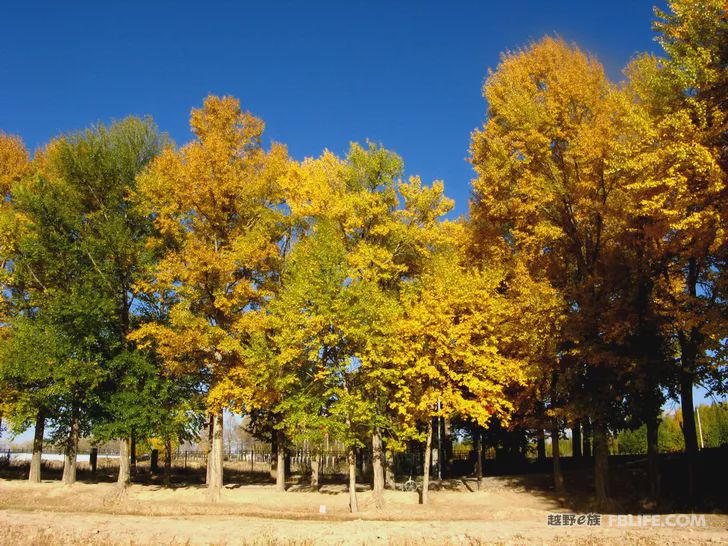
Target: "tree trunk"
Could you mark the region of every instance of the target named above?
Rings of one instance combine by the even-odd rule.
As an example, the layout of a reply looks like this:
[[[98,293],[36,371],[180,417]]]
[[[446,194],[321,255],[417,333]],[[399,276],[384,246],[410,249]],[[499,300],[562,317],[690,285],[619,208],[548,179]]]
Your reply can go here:
[[[648,465],[649,497],[654,501],[659,500],[660,488],[660,483],[661,479],[659,467],[658,438],[659,418],[656,416],[651,416],[647,421],[647,443]]]
[[[357,477],[357,481],[363,481],[364,460],[363,462],[364,457],[361,448],[357,448],[355,454],[357,455],[356,459],[357,465],[356,464]]]
[[[163,478],[165,487],[170,487],[171,483],[172,452],[172,445],[171,438],[167,437],[165,440],[165,453],[164,476]]]
[[[311,455],[311,486],[314,490],[318,490],[320,483],[320,475],[321,457],[319,449],[315,448]]]
[[[384,490],[385,482],[384,473],[383,454],[381,434],[378,428],[375,428],[372,437],[372,456],[373,478],[373,496],[376,508],[381,510],[384,506]]]
[[[442,460],[443,466],[443,472],[444,476],[451,476],[453,450],[452,429],[452,425],[449,419],[443,418],[443,429],[444,435],[443,456]]]
[[[552,446],[552,455],[553,471],[554,489],[557,494],[562,494],[564,490],[564,481],[560,463],[559,428],[558,420],[555,417],[552,421],[552,426],[550,435]]]
[[[373,481],[373,470],[372,461],[365,448],[361,448],[359,458],[361,461],[361,477],[360,481],[368,480],[371,484]]]
[[[206,480],[205,482],[208,486],[211,482],[212,456],[213,433],[214,429],[214,421],[215,417],[213,414],[209,414],[208,433],[207,459],[207,463]]]
[[[583,433],[583,457],[592,457],[592,428],[590,420],[588,418],[582,423]]]
[[[89,458],[90,467],[92,475],[95,477],[97,472],[98,454],[98,447],[92,447]]]
[[[480,491],[482,482],[483,473],[481,441],[481,433],[480,428],[476,425],[474,425],[472,435],[473,433],[473,446],[476,453],[476,466],[475,470],[477,483],[477,490]]]
[[[277,431],[273,430],[271,436],[271,451],[269,469],[269,474],[272,479],[276,479],[277,471],[277,456],[278,450]]]
[[[608,463],[608,442],[606,425],[602,419],[594,419],[593,424],[594,448],[594,465],[595,487],[596,502],[598,507],[606,507],[609,502],[610,493]]]
[[[291,470],[292,457],[291,452],[289,446],[285,445],[285,436],[284,438],[284,446],[285,446],[283,451],[284,455],[284,463],[285,461],[284,470],[284,483],[287,476],[290,476],[292,471]]]
[[[579,460],[582,456],[582,443],[581,424],[581,420],[576,420],[572,428],[572,457]]]
[[[128,486],[130,482],[130,438],[123,438],[119,440],[119,470],[117,484],[119,487],[124,488]]]
[[[276,490],[281,491],[286,491],[286,461],[285,438],[283,431],[279,430],[275,432],[277,437],[276,448],[276,456],[277,460],[276,467]]]
[[[545,433],[543,428],[539,428],[536,432],[537,440],[537,461],[546,461]]]
[[[41,407],[37,413],[35,427],[33,446],[32,456],[29,474],[29,482],[34,483],[41,483],[41,464],[42,456],[45,421],[45,410]]]
[[[695,483],[696,461],[698,451],[697,434],[693,395],[693,383],[692,374],[685,370],[681,370],[680,377],[680,392],[683,423],[682,429],[685,442],[685,449],[687,468],[687,497],[691,503],[695,497]]]
[[[391,489],[396,489],[395,462],[395,455],[393,451],[388,447],[385,451],[385,484],[386,488]]]
[[[688,501],[692,503],[695,499],[696,463],[698,448],[693,392],[694,376],[701,336],[697,327],[692,327],[689,332],[680,332],[679,337],[681,367],[679,381],[683,424],[682,428],[685,442],[685,450],[687,462],[687,493]],[[687,292],[693,298],[697,298],[697,285],[699,277],[697,259],[691,258],[688,262],[686,285]]]
[[[208,495],[211,502],[219,502],[223,485],[223,461],[224,457],[223,434],[223,415],[222,411],[213,416],[212,448],[210,453],[208,469],[209,469]]]
[[[150,457],[150,469],[151,473],[155,475],[159,473],[158,457],[159,453],[159,449],[152,449]]]
[[[348,446],[348,451],[349,484],[350,509],[351,513],[358,513],[358,508],[356,492],[356,458],[354,446]]]
[[[433,434],[432,419],[428,419],[427,424],[427,432],[425,449],[422,494],[422,505],[428,504],[429,480],[430,474],[431,458],[432,436]]]
[[[78,416],[75,410],[73,414],[68,438],[66,443],[64,459],[64,466],[62,479],[62,483],[66,485],[73,485],[76,481],[76,472],[77,464],[76,457],[78,448],[79,434],[80,429]]]
[[[130,442],[130,448],[131,468],[134,472],[136,469],[137,460],[136,457],[136,435],[133,427],[131,431]]]

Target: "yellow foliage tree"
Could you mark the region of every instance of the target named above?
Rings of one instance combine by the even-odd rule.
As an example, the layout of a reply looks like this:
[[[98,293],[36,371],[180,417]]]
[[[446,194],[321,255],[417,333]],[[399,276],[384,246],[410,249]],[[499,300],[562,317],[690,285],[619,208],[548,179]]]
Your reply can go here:
[[[402,314],[393,331],[393,362],[398,373],[389,376],[394,379],[391,406],[414,428],[420,423],[425,423],[425,477],[422,501],[427,503],[433,418],[457,416],[485,428],[494,416],[507,424],[513,409],[510,391],[529,382],[527,370],[549,338],[546,331],[558,318],[560,309],[556,295],[549,287],[531,282],[525,269],[511,269],[503,264],[476,267],[467,264],[462,247],[465,232],[460,224],[444,224],[439,228],[451,238],[449,246],[432,255],[421,275],[402,291]]]
[[[525,265],[536,280],[545,279],[560,293],[568,313],[561,338],[555,348],[561,361],[543,369],[544,379],[555,386],[550,395],[552,409],[558,405],[557,386],[568,395],[573,416],[590,416],[594,422],[597,497],[603,502],[608,498],[607,461],[607,421],[616,399],[621,372],[613,353],[616,340],[605,321],[604,309],[608,308],[612,297],[614,252],[619,238],[629,176],[620,168],[617,144],[622,137],[628,112],[619,89],[608,81],[599,62],[561,40],[548,37],[522,51],[504,55],[498,69],[490,74],[483,90],[489,105],[486,126],[473,134],[471,149],[472,161],[477,174],[471,211],[476,235],[475,254],[512,257]]]
[[[214,430],[208,477],[211,500],[218,500],[222,486],[223,410],[245,403],[230,374],[243,366],[244,345],[251,328],[251,316],[271,294],[271,282],[279,263],[281,222],[279,181],[286,173],[288,161],[286,148],[275,143],[268,152],[260,146],[264,123],[242,109],[235,98],[209,96],[202,108],[193,110],[190,125],[196,139],[179,150],[166,149],[139,181],[139,198],[153,215],[163,256],[158,262],[154,279],[146,289],[152,292],[171,291],[174,295],[168,322],[147,324],[133,334],[134,340],[153,345],[174,373],[198,375],[207,385],[207,404]]]

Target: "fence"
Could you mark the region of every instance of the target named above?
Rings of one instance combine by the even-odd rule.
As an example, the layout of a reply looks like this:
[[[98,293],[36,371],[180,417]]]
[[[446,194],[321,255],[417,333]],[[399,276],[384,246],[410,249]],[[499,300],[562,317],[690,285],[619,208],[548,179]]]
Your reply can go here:
[[[314,451],[301,448],[288,448],[286,452],[285,461],[287,473],[310,474],[317,458],[320,476],[344,475],[348,473],[348,455],[346,451],[334,449]],[[275,465],[275,455],[269,450],[258,448],[250,449],[229,449],[224,451],[224,460],[226,467],[242,472],[261,473],[269,472]],[[396,453],[388,464],[397,477],[402,477],[422,475],[424,468],[424,450],[412,449],[404,452]],[[101,469],[118,467],[119,453],[112,448],[98,449],[94,448],[90,450],[79,450],[76,459],[79,464]],[[207,466],[208,451],[200,449],[187,449],[180,447],[172,452],[172,467],[192,470]],[[0,465],[19,464],[28,463],[33,455],[27,450],[11,448],[0,451]],[[359,449],[356,453],[357,473],[361,476],[371,476],[372,452],[367,449]],[[154,472],[164,465],[164,452],[155,454],[149,453],[137,453],[137,464],[146,465],[149,460]],[[48,446],[43,449],[42,460],[44,464],[53,463],[62,464],[64,457],[63,450],[55,446]],[[474,459],[472,450],[457,449],[452,451],[448,458],[450,462],[469,464]],[[432,459],[432,471],[436,472],[438,458],[436,452]]]
[[[312,452],[302,449],[289,449],[286,454],[286,465],[289,472],[304,473],[310,473],[317,456],[319,460],[319,467],[322,474],[343,474],[347,472],[347,452],[338,450],[327,450],[319,452]],[[274,461],[275,455],[268,450],[250,449],[224,451],[224,462],[243,471],[258,472],[267,472],[276,461]],[[202,466],[207,463],[208,451],[177,449],[173,454],[172,460],[174,465],[186,468],[194,466]],[[357,457],[360,469],[371,459],[368,454],[362,453]]]
[[[317,452],[294,448],[288,450],[286,458],[287,473],[309,474],[318,456],[320,476],[340,477],[348,473],[347,452],[340,450],[324,450]],[[551,458],[543,460],[511,457],[493,458],[490,452],[483,460],[483,473],[489,475],[547,473],[551,471]],[[228,469],[246,473],[268,473],[271,469],[274,455],[267,449],[240,449],[224,451],[225,464]],[[456,477],[470,475],[474,472],[477,455],[472,449],[455,447],[443,460],[442,477]],[[424,450],[412,449],[395,455],[389,464],[398,479],[422,475],[424,468]],[[119,453],[109,449],[98,449],[94,458],[94,450],[78,451],[77,458],[80,467],[106,469],[118,468]],[[203,468],[207,463],[207,451],[180,448],[172,452],[173,467],[194,470]],[[33,454],[25,450],[14,448],[0,449],[0,467],[28,464]],[[361,477],[371,477],[371,453],[368,449],[357,450],[357,474]],[[54,446],[44,448],[42,460],[44,464],[63,465],[64,451]],[[561,457],[561,469],[589,468],[592,464],[593,458],[584,456],[580,458]],[[700,451],[701,461],[723,460],[728,452],[728,444],[718,448],[707,448]],[[645,455],[610,455],[610,464],[629,464],[644,462]],[[149,454],[141,454],[137,459],[142,467],[149,461],[153,472],[163,465],[163,456],[156,458]],[[681,461],[685,455],[679,454],[660,454],[660,461]],[[436,455],[431,468],[433,477],[439,475]]]
[[[76,463],[82,465],[89,465],[92,469],[101,468],[109,468],[118,467],[119,453],[112,450],[92,448],[91,450],[79,450],[76,455]],[[20,464],[29,463],[32,458],[32,453],[26,449],[10,448],[5,448],[0,451],[0,467],[7,467],[13,464]],[[60,448],[53,446],[43,447],[42,458],[42,464],[63,464],[65,456],[64,451]]]
[[[285,461],[287,472],[309,474],[317,457],[321,475],[345,475],[348,471],[348,453],[343,450],[329,450],[311,451],[299,448],[293,448],[286,451]],[[260,449],[238,449],[224,451],[224,461],[226,465],[243,472],[269,472],[276,462],[270,450]],[[112,449],[92,449],[90,450],[78,450],[76,457],[78,463],[100,468],[118,467],[119,452]],[[422,473],[425,454],[421,451],[407,451],[395,455],[391,465],[396,475],[418,475]],[[172,466],[189,470],[207,465],[208,452],[204,450],[178,448],[172,452]],[[0,451],[0,465],[29,463],[33,455],[26,449],[8,448]],[[359,449],[356,454],[357,473],[367,475],[371,472],[371,451],[364,449]],[[64,451],[54,446],[43,447],[42,463],[62,463],[64,459]],[[153,457],[151,452],[137,455],[137,461],[144,463],[154,458],[153,466],[163,466],[163,453]]]

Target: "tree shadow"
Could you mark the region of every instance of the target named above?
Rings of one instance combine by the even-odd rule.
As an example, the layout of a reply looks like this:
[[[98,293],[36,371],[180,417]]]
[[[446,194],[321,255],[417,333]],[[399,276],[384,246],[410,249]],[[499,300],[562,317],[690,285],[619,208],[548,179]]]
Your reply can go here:
[[[481,491],[500,489],[525,492],[545,501],[556,510],[565,510],[576,512],[659,514],[681,512],[699,512],[728,513],[728,476],[724,471],[725,462],[728,458],[728,447],[701,450],[696,467],[696,494],[692,503],[687,497],[687,463],[683,454],[664,454],[660,455],[661,495],[656,503],[648,498],[647,460],[646,456],[611,456],[609,460],[612,506],[597,506],[593,492],[593,460],[587,456],[577,459],[562,457],[565,492],[557,493],[554,489],[550,469],[551,461],[499,462],[488,460],[485,465],[485,476],[481,484]],[[326,495],[348,494],[347,479],[345,475],[322,475],[317,489],[310,487],[309,478],[301,474],[292,474],[287,481],[287,492],[316,492]],[[236,489],[248,486],[272,486],[275,481],[268,472],[252,472],[226,466],[224,474],[226,489]],[[206,470],[204,466],[183,466],[173,465],[169,489],[194,488],[204,489]],[[117,482],[118,467],[111,465],[100,465],[94,474],[87,463],[77,463],[77,482],[91,484]],[[478,493],[477,480],[472,473],[464,476],[430,481],[430,491],[462,491],[466,494]],[[135,466],[132,475],[132,484],[151,486],[156,490],[165,488],[163,469],[153,473],[147,461]],[[29,462],[19,461],[0,466],[0,478],[7,480],[28,480]],[[42,481],[60,481],[62,476],[62,461],[42,461]],[[357,492],[369,491],[372,487],[363,480],[357,484]],[[418,493],[421,498],[421,478],[418,478]]]
[[[555,508],[581,513],[593,512],[607,514],[629,513],[652,514],[683,512],[701,512],[728,513],[728,497],[725,493],[728,482],[724,468],[725,462],[728,458],[728,450],[701,450],[696,472],[696,498],[691,502],[687,495],[687,463],[683,454],[662,454],[659,458],[661,481],[661,493],[658,502],[649,499],[649,486],[646,456],[609,456],[609,468],[610,498],[606,506],[598,504],[594,495],[593,459],[588,457],[575,460],[569,457],[562,458],[564,492],[557,492],[554,487],[552,475],[548,470],[549,460],[546,464],[534,465],[525,472],[514,474],[501,473],[502,468],[492,465],[490,473],[486,463],[486,473],[481,490],[494,487],[526,492],[550,502]],[[477,479],[473,475],[462,478],[469,491],[477,492]]]

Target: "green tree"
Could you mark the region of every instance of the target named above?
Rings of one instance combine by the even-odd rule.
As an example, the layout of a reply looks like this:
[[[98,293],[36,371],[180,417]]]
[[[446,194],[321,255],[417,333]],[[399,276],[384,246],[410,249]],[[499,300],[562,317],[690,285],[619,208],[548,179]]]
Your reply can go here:
[[[113,308],[93,270],[93,266],[82,248],[83,208],[79,194],[70,185],[51,170],[53,145],[35,160],[34,172],[13,186],[13,206],[26,225],[12,255],[12,283],[8,294],[16,296],[15,315],[27,321],[38,321],[36,332],[50,335],[56,341],[53,347],[66,349],[65,355],[56,354],[57,362],[47,375],[51,377],[57,404],[51,413],[53,417],[52,439],[65,443],[64,483],[72,484],[75,480],[75,459],[79,435],[89,431],[92,418],[98,406],[96,388],[105,376],[102,363],[110,354]]]
[[[138,408],[152,405],[155,395],[137,384],[149,367],[142,356],[134,354],[126,339],[133,325],[133,308],[137,299],[136,282],[151,264],[154,256],[150,251],[148,243],[151,232],[151,222],[133,200],[137,177],[162,149],[166,144],[166,137],[160,133],[152,120],[131,117],[106,127],[102,125],[60,139],[55,143],[46,168],[50,170],[76,193],[82,208],[78,213],[83,217],[78,243],[91,268],[91,274],[98,277],[95,282],[100,286],[112,309],[108,327],[112,329],[104,361],[105,379],[99,387],[100,410],[94,434],[107,439],[118,438],[120,443],[119,485],[126,485],[130,478],[129,463],[129,444],[135,434],[145,430],[136,422],[146,417]],[[146,402],[140,398],[144,395],[150,397]]]
[[[275,408],[282,417],[280,425],[289,437],[300,441],[305,439],[320,445],[324,434],[341,439],[349,451],[350,506],[353,513],[357,511],[356,491],[355,450],[364,446],[363,440],[370,433],[377,414],[375,402],[365,396],[364,382],[367,376],[361,372],[361,357],[366,346],[373,343],[382,335],[381,324],[388,324],[387,316],[393,305],[375,284],[352,277],[341,231],[335,226],[323,222],[315,225],[314,233],[296,245],[284,274],[284,288],[270,310],[269,319],[277,356],[274,360],[276,387],[284,394]]]

